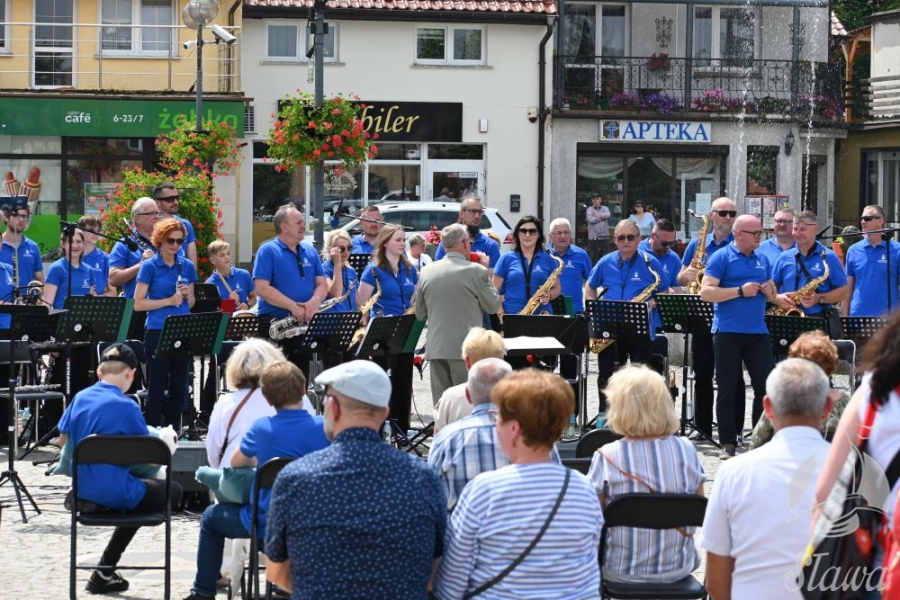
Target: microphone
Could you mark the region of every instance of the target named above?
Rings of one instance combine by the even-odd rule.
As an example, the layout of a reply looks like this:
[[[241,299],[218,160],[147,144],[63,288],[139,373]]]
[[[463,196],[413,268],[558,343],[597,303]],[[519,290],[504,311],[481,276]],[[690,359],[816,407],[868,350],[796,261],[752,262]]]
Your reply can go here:
[[[129,236],[125,236],[122,240],[130,252],[135,252],[139,250],[138,244]]]
[[[832,229],[836,230],[839,234],[842,232],[841,228],[834,224],[831,224],[826,226],[822,229],[816,233],[815,240],[819,240],[823,238],[825,233]]]

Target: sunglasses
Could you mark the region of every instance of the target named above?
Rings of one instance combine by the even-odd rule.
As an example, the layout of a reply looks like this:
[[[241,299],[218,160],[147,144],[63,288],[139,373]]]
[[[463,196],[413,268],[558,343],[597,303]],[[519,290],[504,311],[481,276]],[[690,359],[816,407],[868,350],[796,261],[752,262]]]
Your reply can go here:
[[[172,245],[172,244],[180,246],[184,243],[185,239],[186,238],[167,238],[166,241],[168,244]]]
[[[666,247],[666,248],[674,246],[677,242],[675,240],[669,241],[665,241],[661,239],[657,236],[657,239],[661,246]]]
[[[620,242],[624,242],[626,241],[631,242],[635,240],[638,236],[634,234],[624,234],[616,237],[616,240]]]
[[[536,228],[520,228],[519,231],[520,234],[529,235],[537,235],[538,233],[538,229]]]
[[[180,195],[172,195],[174,196],[161,197],[156,199],[156,200],[166,202],[172,202],[177,201],[180,199]]]
[[[865,222],[869,222],[873,220],[877,220],[882,218],[882,217],[871,215],[865,215],[861,217],[861,220]]]
[[[737,216],[737,211],[735,210],[716,210],[718,211],[713,211],[719,216],[725,218],[725,217],[729,217],[733,218]]]
[[[345,253],[350,251],[350,247],[348,246],[335,246],[333,247],[338,248],[341,253]]]
[[[763,231],[761,230],[756,231],[738,230],[739,231],[746,234],[751,235],[756,238],[758,239],[763,235]]]

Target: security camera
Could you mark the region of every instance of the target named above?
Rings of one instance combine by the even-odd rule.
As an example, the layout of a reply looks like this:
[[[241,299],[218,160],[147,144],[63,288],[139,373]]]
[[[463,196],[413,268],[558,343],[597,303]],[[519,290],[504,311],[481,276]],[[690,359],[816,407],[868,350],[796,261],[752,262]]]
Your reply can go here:
[[[537,108],[529,108],[527,112],[527,115],[528,119],[531,123],[535,123],[537,121],[538,117],[538,113]]]
[[[220,26],[218,25],[212,25],[211,29],[217,40],[229,45],[233,44],[236,40],[236,37]]]
[[[197,42],[195,41],[197,40],[190,40],[189,41],[185,41],[182,45],[184,49],[189,49],[195,46]]]

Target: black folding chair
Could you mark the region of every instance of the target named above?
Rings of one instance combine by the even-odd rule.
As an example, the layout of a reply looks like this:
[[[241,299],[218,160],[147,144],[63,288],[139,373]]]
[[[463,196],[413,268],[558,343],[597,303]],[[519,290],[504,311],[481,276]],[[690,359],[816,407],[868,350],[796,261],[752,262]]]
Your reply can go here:
[[[580,438],[575,450],[575,458],[585,458],[592,457],[595,451],[602,446],[623,438],[623,436],[608,429],[597,429],[589,432]]]
[[[265,489],[271,489],[274,485],[276,477],[283,468],[296,459],[276,457],[269,460],[257,469],[255,476],[254,491],[251,512],[251,532],[249,566],[248,589],[247,598],[260,599],[259,590],[259,548],[258,531],[259,503],[261,491]],[[270,600],[272,596],[272,583],[266,582],[266,600]]]
[[[78,524],[90,527],[141,527],[165,525],[165,545],[164,566],[150,565],[118,565],[123,569],[148,569],[165,570],[164,599],[169,600],[171,579],[171,486],[172,482],[171,453],[165,443],[158,438],[147,436],[92,435],[82,440],[76,447],[73,454],[72,479],[70,572],[70,599],[76,599],[76,569],[95,570],[99,565],[76,565]],[[155,464],[166,467],[165,492],[166,510],[141,512],[135,511],[124,512],[105,510],[94,512],[83,512],[79,500],[79,486],[78,465],[105,464],[126,467],[137,464]]]
[[[637,493],[618,496],[609,502],[603,511],[604,521],[599,550],[599,560],[602,568],[605,554],[608,529],[612,527],[632,527],[658,530],[702,526],[708,499],[696,494]],[[603,577],[602,598],[658,600],[688,600],[704,598],[707,594],[705,587],[691,575],[673,583],[632,583],[612,582]]]
[[[561,458],[563,466],[567,467],[579,472],[584,475],[588,474],[592,461],[592,457],[577,458]]]

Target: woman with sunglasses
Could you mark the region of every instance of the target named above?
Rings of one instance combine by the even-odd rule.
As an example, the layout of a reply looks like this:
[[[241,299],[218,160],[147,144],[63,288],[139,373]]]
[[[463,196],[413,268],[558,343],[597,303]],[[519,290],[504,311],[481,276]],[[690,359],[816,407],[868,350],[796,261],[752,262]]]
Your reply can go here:
[[[367,266],[362,276],[357,297],[357,306],[362,306],[371,298],[375,290],[377,280],[381,293],[371,312],[371,316],[402,316],[412,305],[418,281],[418,274],[405,255],[406,243],[404,230],[399,225],[386,225],[380,231],[375,241],[373,259]],[[388,360],[378,359],[379,364],[390,372],[392,388],[390,402],[390,417],[396,420],[402,434],[409,430],[412,389],[413,357],[412,352],[391,355]],[[368,321],[370,315],[363,315],[363,322]]]
[[[653,214],[645,211],[645,207],[643,203],[639,201],[634,204],[634,214],[629,215],[629,220],[635,223],[638,227],[643,238],[648,239],[656,222],[655,218]]]
[[[156,255],[142,264],[138,273],[134,297],[134,310],[147,311],[144,345],[147,351],[148,393],[145,416],[148,426],[159,426],[172,425],[176,431],[180,431],[182,412],[187,388],[190,359],[186,357],[166,358],[153,358],[165,320],[168,316],[189,314],[194,302],[194,283],[197,279],[197,273],[192,262],[178,254],[187,236],[185,226],[177,219],[164,219],[155,224],[151,238],[152,245],[159,249]]]
[[[512,251],[502,255],[495,265],[493,276],[493,283],[501,297],[501,307],[498,313],[501,317],[505,314],[517,314],[525,307],[529,300],[547,280],[558,264],[545,249],[546,242],[541,222],[535,217],[530,215],[522,218],[514,227],[513,236],[514,247]],[[551,290],[540,298],[542,306],[537,312],[546,311],[552,314],[552,308],[549,303],[561,293],[559,279]]]
[[[356,271],[348,262],[352,247],[352,241],[348,233],[342,230],[335,230],[326,238],[322,256],[323,269],[325,274],[328,293],[326,300],[339,298],[347,293],[352,285],[353,289],[342,302],[333,306],[324,312],[349,312],[357,310],[356,297],[359,283]]]

